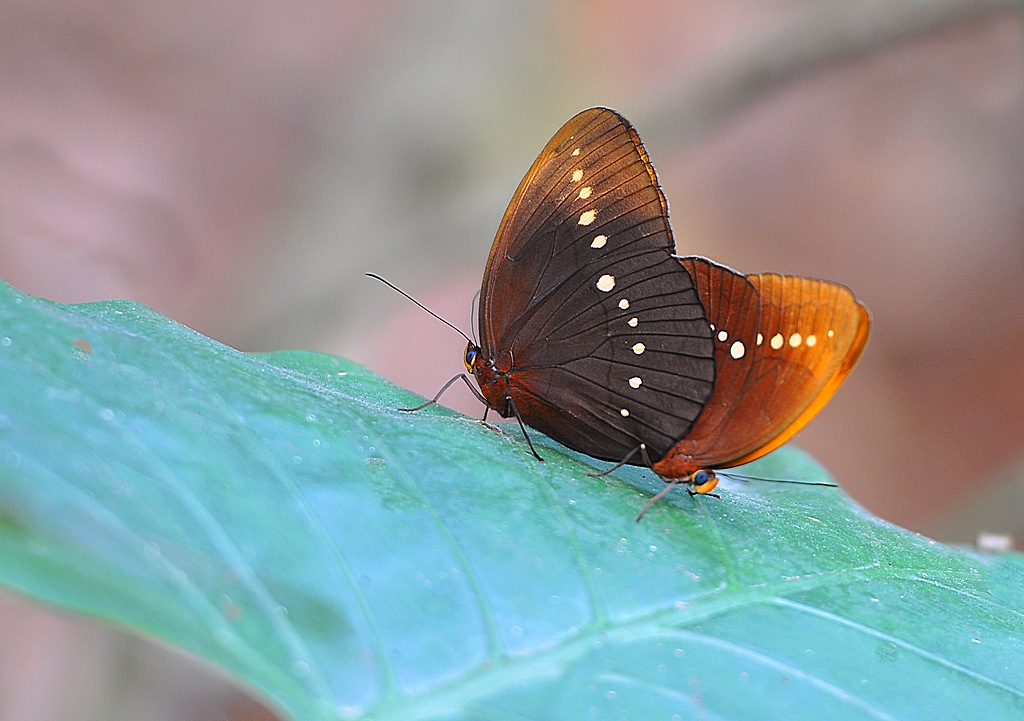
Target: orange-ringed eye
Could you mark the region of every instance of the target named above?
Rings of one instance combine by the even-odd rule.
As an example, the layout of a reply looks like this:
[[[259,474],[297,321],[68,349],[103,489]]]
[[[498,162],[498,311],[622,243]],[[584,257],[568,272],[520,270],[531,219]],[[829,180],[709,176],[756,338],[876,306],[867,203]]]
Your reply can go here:
[[[480,348],[471,343],[467,345],[464,357],[464,362],[465,366],[470,373],[472,373],[474,364]]]
[[[717,486],[718,480],[714,472],[706,469],[701,469],[692,474],[691,479],[693,486],[693,490],[697,493],[708,494]]]

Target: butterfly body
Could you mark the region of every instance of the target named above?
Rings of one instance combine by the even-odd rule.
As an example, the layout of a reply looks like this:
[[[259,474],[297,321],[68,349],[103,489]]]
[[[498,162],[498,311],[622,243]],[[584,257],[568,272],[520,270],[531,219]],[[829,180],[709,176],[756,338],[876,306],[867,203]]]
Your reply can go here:
[[[464,358],[490,408],[505,417],[513,416],[569,447],[603,460],[649,466],[665,480],[689,479],[699,492],[714,487],[696,472],[746,463],[783,444],[820,410],[852,368],[864,347],[871,322],[867,311],[845,287],[825,281],[773,274],[745,275],[701,257],[677,257],[665,199],[643,145],[631,124],[612,110],[594,107],[575,116],[550,140],[520,184],[499,227],[483,277],[479,319],[479,345],[470,342]]]

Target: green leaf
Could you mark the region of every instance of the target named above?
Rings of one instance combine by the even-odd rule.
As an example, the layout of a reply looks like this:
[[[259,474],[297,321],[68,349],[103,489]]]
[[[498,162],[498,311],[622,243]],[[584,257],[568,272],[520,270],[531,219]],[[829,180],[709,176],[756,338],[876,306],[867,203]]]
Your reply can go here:
[[[506,432],[437,408],[410,415],[394,410],[419,400],[345,360],[301,351],[247,356],[125,301],[63,306],[0,288],[0,582],[31,597],[108,620],[166,640],[221,666],[270,698],[295,719],[686,719],[1009,719],[1024,715],[1024,564],[1018,555],[983,556],[949,548],[878,521],[850,503],[838,489],[767,483],[723,483],[720,499],[673,492],[637,525],[635,515],[662,483],[645,470],[627,469],[599,479],[585,474],[605,467],[537,437],[545,463],[533,460],[516,428]],[[777,478],[827,479],[805,455],[785,449],[762,461],[753,472]],[[899,483],[898,469],[886,469],[885,483]]]

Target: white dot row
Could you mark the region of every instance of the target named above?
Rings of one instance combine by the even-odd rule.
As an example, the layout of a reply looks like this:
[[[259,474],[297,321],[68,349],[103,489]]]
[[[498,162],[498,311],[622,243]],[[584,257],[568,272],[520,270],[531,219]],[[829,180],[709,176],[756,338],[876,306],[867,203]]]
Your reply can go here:
[[[769,347],[774,350],[780,350],[787,344],[794,349],[804,345],[808,348],[814,348],[819,340],[815,334],[809,334],[805,336],[798,332],[794,332],[787,338],[781,333],[774,334],[768,341]],[[736,339],[730,346],[730,356],[737,360],[743,358],[746,353],[746,348],[743,342]],[[726,330],[722,329],[717,332],[717,340],[723,343],[727,341],[729,336]],[[756,345],[761,346],[764,341],[764,335],[759,332],[756,337]],[[831,329],[827,332],[828,339],[834,337],[835,331]],[[710,324],[711,330],[715,332],[715,326]]]
[[[602,274],[595,284],[600,291],[607,293],[614,289],[616,282],[615,277],[610,274]],[[578,226],[589,226],[596,220],[597,209],[591,209],[581,213],[578,220]],[[606,235],[600,233],[591,240],[590,247],[596,249],[603,248],[607,243],[608,239]],[[577,200],[585,200],[591,197],[593,190],[593,186],[585,186],[580,189]],[[633,376],[626,381],[632,389],[638,389],[644,382],[640,376]],[[642,355],[647,347],[641,342],[637,342],[631,348],[636,355]],[[583,170],[575,169],[571,176],[573,182],[580,182],[583,177]],[[630,305],[628,299],[622,298],[618,303],[619,309],[626,310]],[[626,322],[631,327],[637,327],[639,320],[635,315]],[[622,408],[619,413],[623,417],[629,417],[630,413],[628,409]],[[581,153],[578,147],[570,154],[575,157]]]

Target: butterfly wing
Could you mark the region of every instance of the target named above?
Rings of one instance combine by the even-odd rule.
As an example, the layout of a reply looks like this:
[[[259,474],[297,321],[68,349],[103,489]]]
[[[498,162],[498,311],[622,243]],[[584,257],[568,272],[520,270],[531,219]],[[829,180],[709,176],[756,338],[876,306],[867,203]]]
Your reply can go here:
[[[783,445],[822,409],[852,369],[866,344],[870,326],[869,312],[845,286],[804,277],[767,274],[745,276],[704,258],[688,257],[679,259],[694,279],[714,335],[717,372],[715,388],[696,424],[665,458],[654,465],[654,470],[664,477],[681,477],[701,468],[725,468],[747,463]]]
[[[707,320],[691,276],[676,261],[666,202],[641,141],[628,121],[609,109],[593,108],[574,117],[549,141],[519,186],[500,225],[484,274],[480,306],[481,368],[496,362],[506,374],[507,389],[525,423],[571,447],[595,457],[619,461],[644,442],[653,458],[661,458],[689,428],[710,395],[714,381],[714,351]],[[505,399],[488,396],[490,386],[474,368],[490,406],[502,410]]]

